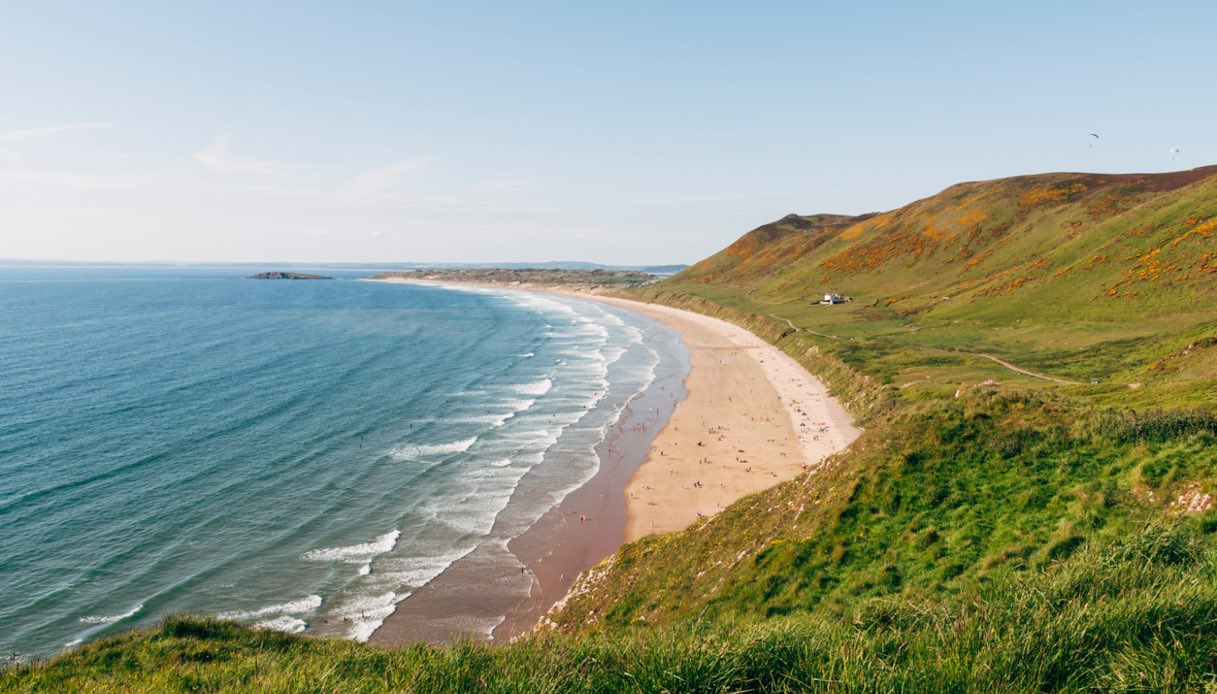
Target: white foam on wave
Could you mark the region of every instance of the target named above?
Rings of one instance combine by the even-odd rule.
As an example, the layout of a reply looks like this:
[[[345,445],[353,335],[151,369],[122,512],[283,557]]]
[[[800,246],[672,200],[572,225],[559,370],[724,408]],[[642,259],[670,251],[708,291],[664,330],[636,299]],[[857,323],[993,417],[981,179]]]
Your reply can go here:
[[[566,317],[575,315],[574,309],[562,302],[549,297],[535,294],[514,293],[500,295],[519,306],[532,310],[539,313],[543,311],[556,311]]]
[[[657,368],[660,362],[659,354],[654,349],[648,348],[651,357],[647,372],[645,379],[640,385],[636,391],[628,400],[632,400],[640,395],[652,385],[657,377]]]
[[[302,633],[307,627],[307,623],[302,619],[296,617],[285,615],[281,615],[268,620],[262,621],[253,625],[253,628],[258,629],[272,630],[289,633]]]
[[[366,642],[370,637],[396,609],[397,603],[409,594],[399,595],[391,591],[375,595],[365,596],[352,601],[346,605],[340,614],[345,621],[349,621],[352,625],[348,631],[349,637],[358,642]]]
[[[348,563],[364,563],[374,556],[392,551],[401,534],[398,529],[380,536],[373,542],[337,547],[311,550],[301,555],[302,559],[312,561],[342,561]]]
[[[423,458],[444,456],[467,451],[477,440],[477,436],[451,442],[436,444],[426,444],[399,446],[389,454],[401,460],[416,460]]]
[[[377,573],[367,579],[372,585],[393,585],[400,589],[412,590],[423,586],[442,573],[451,565],[464,557],[474,550],[475,546],[471,544],[462,544],[461,546],[437,547],[431,549],[436,553],[411,556],[396,556],[385,560],[383,567],[379,564]],[[351,607],[344,604],[338,608],[340,613],[349,612]]]
[[[494,429],[503,426],[506,422],[517,414],[515,411],[503,413],[494,413],[482,415],[448,418],[446,422],[454,423],[471,424],[482,423],[491,424]]]
[[[553,381],[547,377],[542,380],[526,384],[521,384],[513,386],[514,391],[524,395],[541,396],[549,392],[553,385]]]
[[[560,426],[556,431],[552,431],[548,428],[518,429],[504,433],[497,441],[510,446],[517,446],[549,440],[556,436],[561,432]]]
[[[143,603],[139,603],[133,608],[127,612],[121,614],[108,616],[86,616],[79,619],[80,623],[91,624],[107,624],[117,622],[135,615],[143,608]]]
[[[581,417],[585,412],[569,413],[555,424],[545,428],[518,429],[505,434],[495,441],[497,445],[496,456],[504,456],[489,463],[489,467],[504,468],[518,463],[524,470],[541,463],[549,449],[560,439],[569,424]]]
[[[528,352],[517,355],[520,356],[518,357],[525,359],[532,358],[536,355],[535,354],[534,352]]]
[[[517,415],[530,409],[535,404],[536,400],[534,399],[523,399],[519,400],[507,400],[502,402],[501,406],[510,407],[513,411],[513,415]]]
[[[435,556],[422,556],[390,558],[374,574],[361,578],[359,584],[365,592],[346,597],[331,606],[331,619],[349,623],[348,637],[364,643],[396,609],[397,604],[411,595],[412,590],[429,582],[475,548],[471,545]]]
[[[408,534],[398,547],[396,532],[361,545],[314,550],[303,555],[306,559],[358,563],[358,574],[337,596],[328,597],[324,613],[332,627],[336,620],[352,639],[365,642],[396,609],[397,605],[446,570],[454,562],[488,542],[506,542],[509,538],[495,537],[496,525],[524,475],[558,444],[564,458],[574,459],[570,477],[549,490],[530,490],[521,497],[528,506],[549,507],[595,474],[599,464],[594,448],[620,416],[623,403],[618,403],[617,373],[622,365],[611,368],[643,335],[614,315],[591,315],[589,321],[570,307],[546,298],[529,297],[516,303],[534,309],[546,322],[545,353],[557,363],[541,382],[513,384],[482,384],[460,394],[477,399],[461,403],[459,416],[436,418],[436,422],[464,422],[494,426],[496,431],[481,431],[481,436],[450,443],[403,445],[393,451],[393,456],[413,458],[446,456],[467,451],[476,444],[478,455],[447,458],[463,484],[425,502],[422,515],[425,541]],[[608,397],[612,380],[614,406],[604,411],[595,407]],[[649,383],[654,377],[654,364],[643,364],[651,368],[634,376]],[[635,379],[627,375],[624,385],[633,390]],[[529,352],[515,356],[524,360],[536,355]],[[537,410],[516,418],[539,402]],[[294,627],[296,623],[282,620],[283,627]],[[532,511],[521,514],[525,521]]]
[[[322,605],[322,598],[318,595],[310,595],[303,598],[284,603],[271,605],[254,610],[240,611],[232,611],[219,613],[215,616],[220,619],[243,620],[253,620],[275,615],[284,615],[305,614],[315,610]]]
[[[484,405],[492,410],[484,414],[453,417],[433,421],[443,421],[449,423],[490,424],[493,429],[501,428],[507,421],[528,410],[536,403],[536,399],[500,399]],[[393,452],[394,457],[409,459],[430,455],[438,455],[464,451],[476,441],[476,438],[444,445],[442,450],[437,446],[433,447],[419,446],[408,448],[400,448]],[[552,386],[552,381],[547,379],[535,383],[518,385],[511,388],[517,393],[525,395],[544,395]],[[458,449],[457,443],[463,445],[467,440],[469,445]],[[507,412],[497,411],[505,408]]]

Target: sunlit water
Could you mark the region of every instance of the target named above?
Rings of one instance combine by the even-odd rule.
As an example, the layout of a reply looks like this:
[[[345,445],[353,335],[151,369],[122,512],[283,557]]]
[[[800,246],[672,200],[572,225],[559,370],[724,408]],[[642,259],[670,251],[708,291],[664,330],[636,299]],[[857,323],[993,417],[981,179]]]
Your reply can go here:
[[[350,281],[252,281],[242,269],[0,268],[0,651],[44,655],[101,635],[148,624],[174,612],[217,614],[278,630],[315,630],[365,639],[402,599],[481,543],[506,541],[490,532],[498,518],[519,532],[597,470],[595,447],[627,401],[651,381],[658,358],[650,339],[668,329],[637,314],[588,302],[515,292],[474,291]]]

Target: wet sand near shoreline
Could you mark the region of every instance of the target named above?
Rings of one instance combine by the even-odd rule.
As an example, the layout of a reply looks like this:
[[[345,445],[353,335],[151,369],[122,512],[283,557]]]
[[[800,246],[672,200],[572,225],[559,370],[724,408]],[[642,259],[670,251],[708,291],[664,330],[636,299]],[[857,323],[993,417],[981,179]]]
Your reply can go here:
[[[576,577],[615,551],[624,543],[627,512],[624,488],[646,456],[653,436],[666,424],[677,403],[685,398],[683,379],[689,368],[688,351],[673,334],[671,343],[659,337],[650,343],[660,355],[653,382],[629,402],[596,450],[601,465],[592,479],[572,492],[521,535],[508,542],[507,548],[480,548],[453,563],[443,573],[402,601],[370,639],[374,644],[403,645],[419,641],[446,643],[464,637],[506,640],[531,629],[556,601],[563,597]]]
[[[497,287],[506,289],[550,291],[586,300],[604,301],[658,319],[677,331],[690,353],[688,374],[682,385],[674,376],[685,371],[668,367],[642,395],[633,399],[598,450],[602,466],[593,479],[570,494],[526,532],[507,544],[519,562],[509,569],[532,577],[529,594],[515,594],[510,604],[495,595],[497,582],[507,583],[501,558],[473,554],[458,562],[402,603],[372,638],[373,643],[402,644],[418,641],[449,642],[463,634],[487,633],[486,627],[462,621],[461,615],[507,615],[492,631],[494,640],[505,640],[528,631],[567,591],[576,577],[624,544],[652,533],[675,531],[713,515],[740,498],[792,478],[848,446],[860,433],[848,414],[819,381],[785,353],[738,326],[703,315],[659,305],[549,288]],[[519,574],[508,577],[518,585]]]

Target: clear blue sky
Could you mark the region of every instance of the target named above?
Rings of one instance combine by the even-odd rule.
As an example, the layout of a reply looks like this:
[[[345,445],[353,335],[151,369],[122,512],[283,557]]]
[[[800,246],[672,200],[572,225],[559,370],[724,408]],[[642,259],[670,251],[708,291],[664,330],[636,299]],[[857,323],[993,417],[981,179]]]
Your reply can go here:
[[[791,212],[863,212],[896,207],[960,181],[1048,171],[1166,171],[1217,163],[1217,2],[1012,3],[618,2],[97,2],[81,0],[0,1],[0,257],[108,260],[503,261],[570,259],[620,263],[693,262],[757,225]]]

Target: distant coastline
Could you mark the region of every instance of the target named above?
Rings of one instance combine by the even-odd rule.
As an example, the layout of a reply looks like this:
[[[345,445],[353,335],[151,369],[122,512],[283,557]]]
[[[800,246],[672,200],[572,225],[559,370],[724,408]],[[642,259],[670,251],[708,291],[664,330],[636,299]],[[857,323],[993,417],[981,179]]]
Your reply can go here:
[[[460,268],[456,269],[424,269],[380,272],[365,279],[372,280],[386,280],[417,281],[478,284],[500,287],[532,288],[585,286],[609,287],[640,286],[659,280],[659,275],[637,270],[602,269],[526,268]]]

